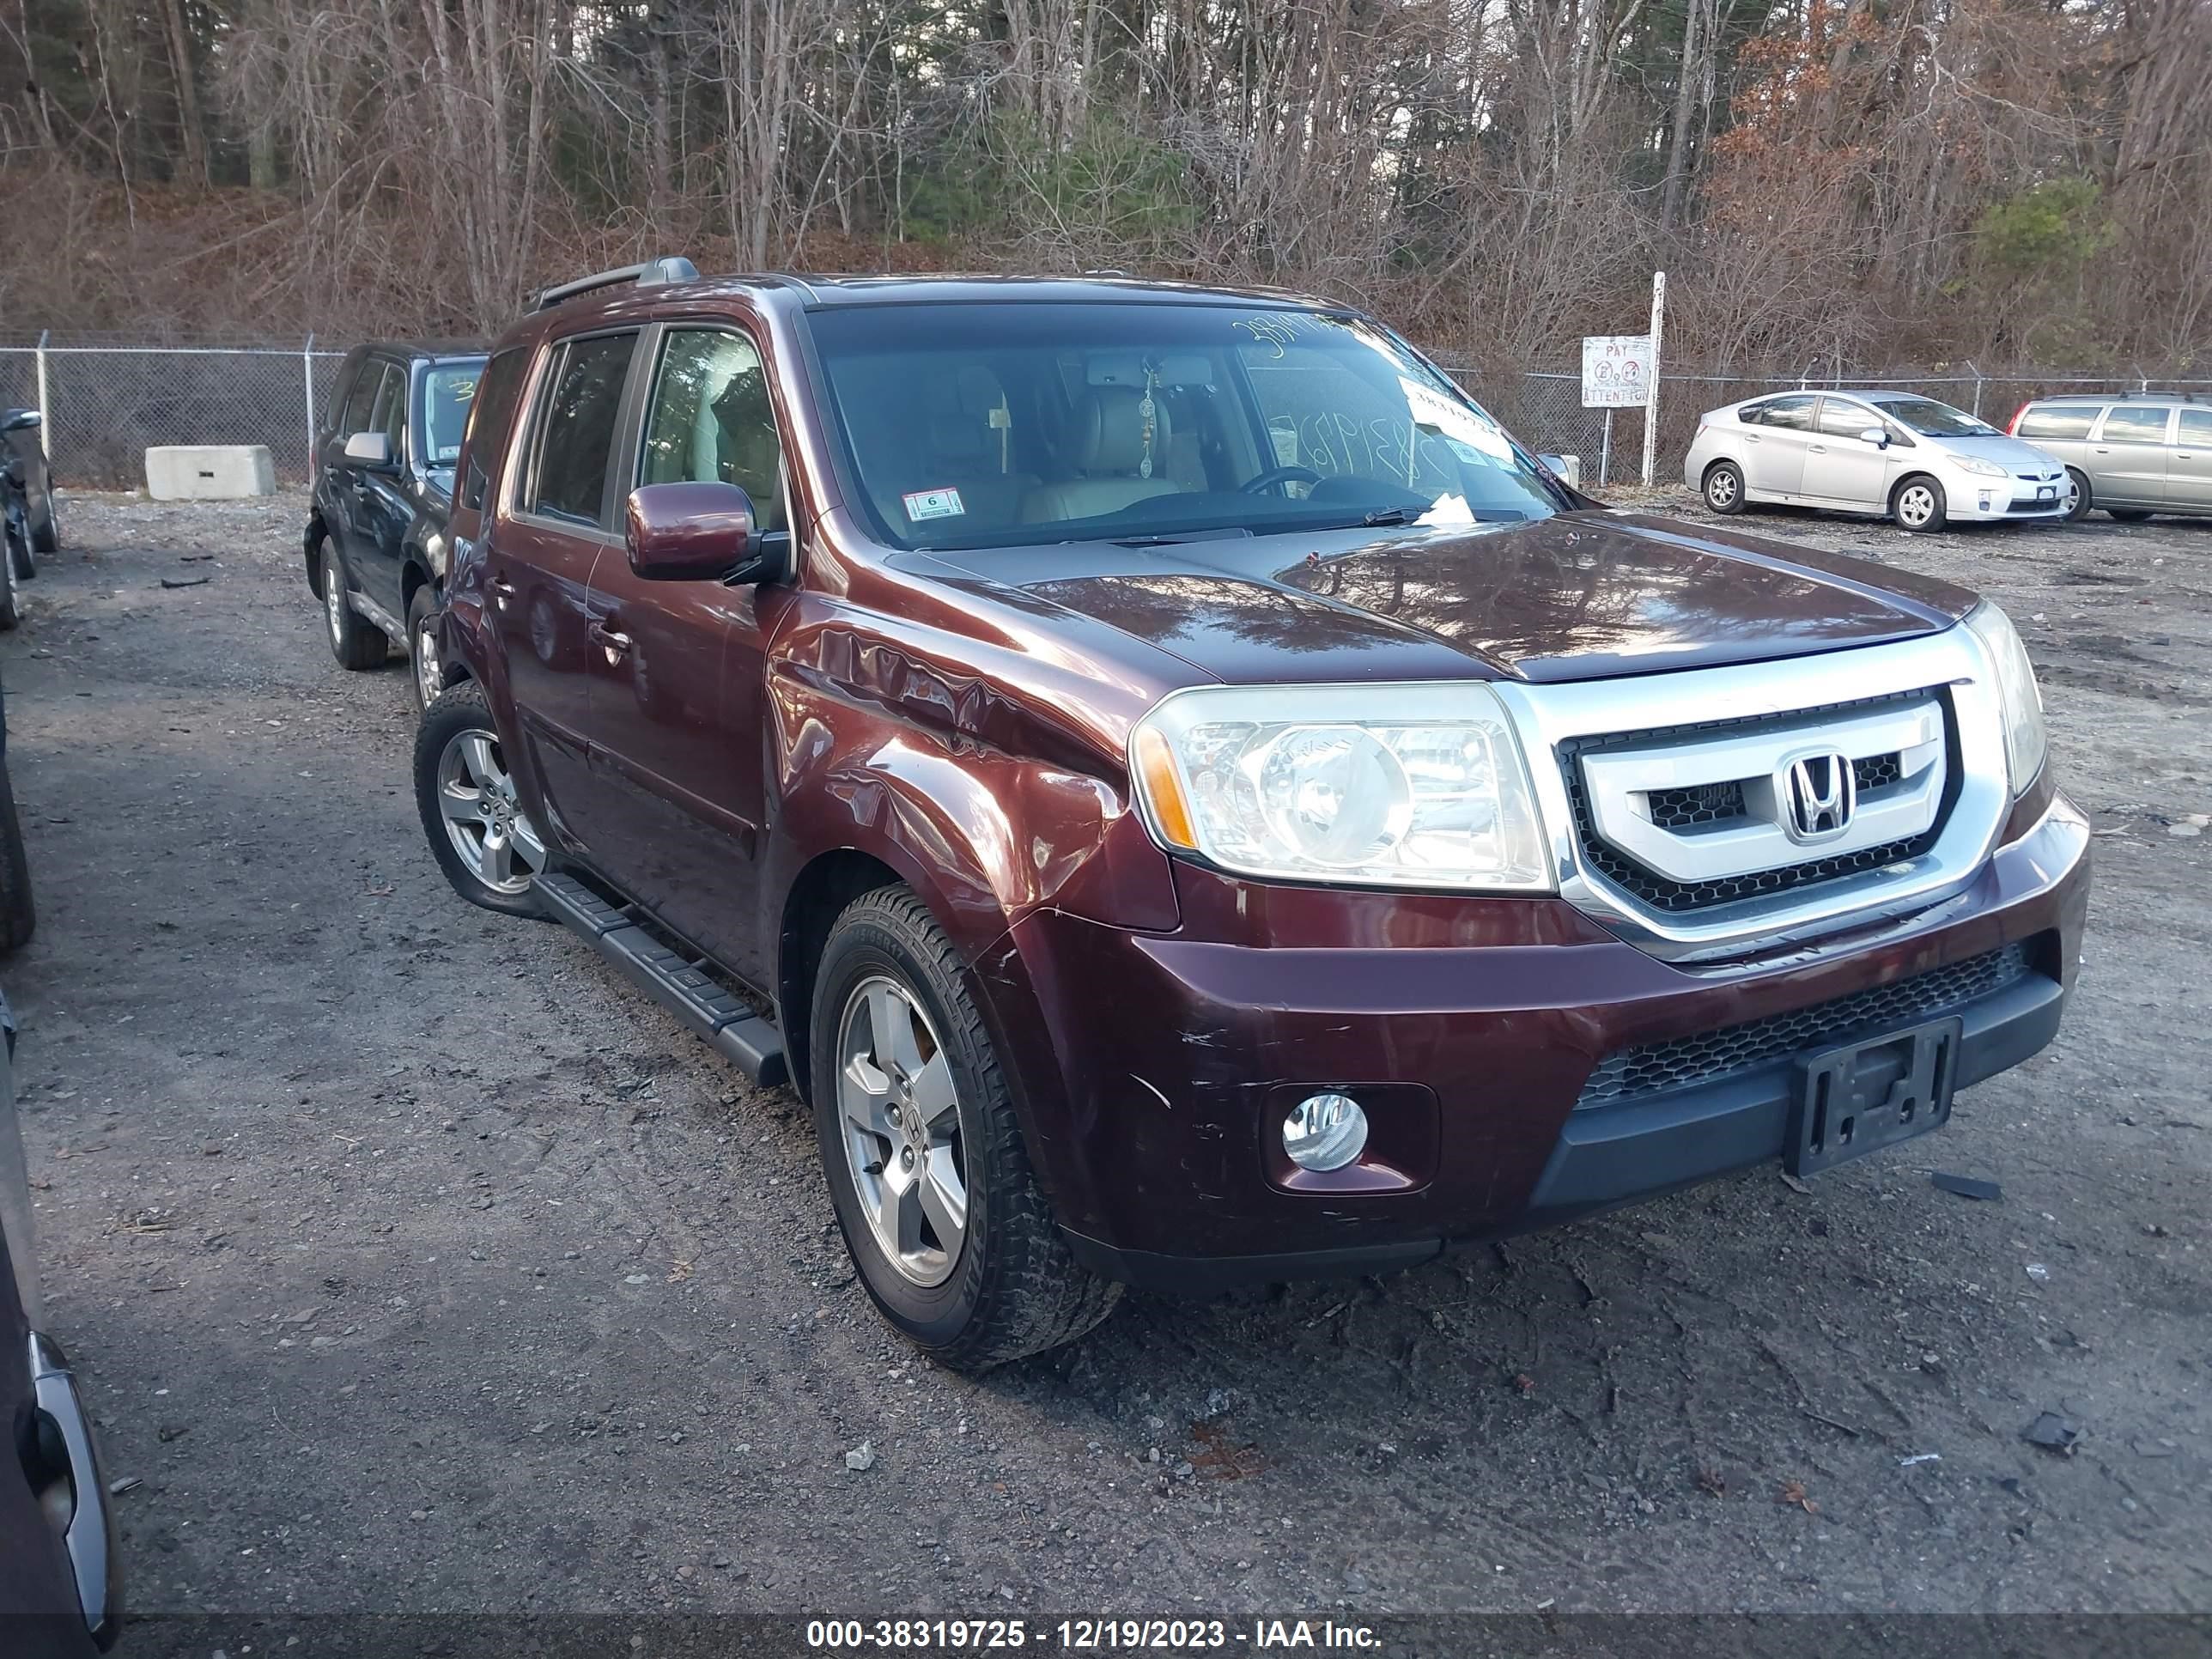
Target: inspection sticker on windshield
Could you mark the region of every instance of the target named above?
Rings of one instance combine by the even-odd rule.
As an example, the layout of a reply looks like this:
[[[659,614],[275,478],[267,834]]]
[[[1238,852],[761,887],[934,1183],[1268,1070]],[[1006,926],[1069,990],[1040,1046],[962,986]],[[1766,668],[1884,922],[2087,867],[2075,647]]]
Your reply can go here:
[[[902,497],[906,514],[909,520],[917,522],[964,514],[965,509],[957,488],[948,488],[908,492]]]

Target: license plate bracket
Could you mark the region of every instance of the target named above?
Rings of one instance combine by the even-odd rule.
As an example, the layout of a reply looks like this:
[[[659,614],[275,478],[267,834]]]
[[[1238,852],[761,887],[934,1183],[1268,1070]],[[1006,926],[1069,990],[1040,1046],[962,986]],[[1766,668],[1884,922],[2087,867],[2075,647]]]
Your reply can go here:
[[[1950,1116],[1964,1022],[1954,1015],[1815,1054],[1804,1061],[1784,1161],[1788,1172],[1801,1178],[1940,1127]]]
[[[2055,501],[2057,498],[2057,486],[2041,486],[2038,488],[2036,499],[2039,501]]]

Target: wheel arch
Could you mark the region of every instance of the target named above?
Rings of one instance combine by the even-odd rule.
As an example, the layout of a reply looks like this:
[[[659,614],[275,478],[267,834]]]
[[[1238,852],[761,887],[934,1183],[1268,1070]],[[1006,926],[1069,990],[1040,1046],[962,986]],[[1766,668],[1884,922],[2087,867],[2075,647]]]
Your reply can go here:
[[[785,897],[778,934],[776,994],[786,1063],[793,1087],[802,1098],[811,1099],[810,1085],[812,1005],[816,981],[830,932],[839,915],[862,894],[893,884],[914,885],[883,860],[854,848],[838,848],[818,855],[801,869]]]
[[[318,599],[323,598],[323,574],[322,544],[330,534],[327,524],[321,513],[319,506],[311,507],[302,540],[303,556],[307,576],[311,590]]]

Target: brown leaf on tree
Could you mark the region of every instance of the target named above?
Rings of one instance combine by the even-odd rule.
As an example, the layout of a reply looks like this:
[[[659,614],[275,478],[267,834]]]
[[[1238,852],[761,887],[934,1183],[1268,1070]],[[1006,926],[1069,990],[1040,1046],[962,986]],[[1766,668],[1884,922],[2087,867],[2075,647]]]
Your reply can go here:
[[[1780,1504],[1799,1507],[1808,1515],[1818,1514],[1819,1504],[1808,1497],[1806,1487],[1802,1480],[1792,1479],[1782,1482],[1776,1501]]]

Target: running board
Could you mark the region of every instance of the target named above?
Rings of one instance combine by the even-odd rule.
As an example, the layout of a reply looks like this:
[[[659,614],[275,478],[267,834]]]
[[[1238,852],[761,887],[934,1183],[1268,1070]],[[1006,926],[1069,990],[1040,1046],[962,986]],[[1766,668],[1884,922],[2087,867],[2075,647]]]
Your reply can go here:
[[[641,926],[629,908],[613,904],[575,876],[564,872],[547,872],[538,875],[533,888],[550,911],[757,1085],[771,1088],[788,1080],[781,1036],[776,1028],[712,976],[704,960],[691,960],[664,944]]]

